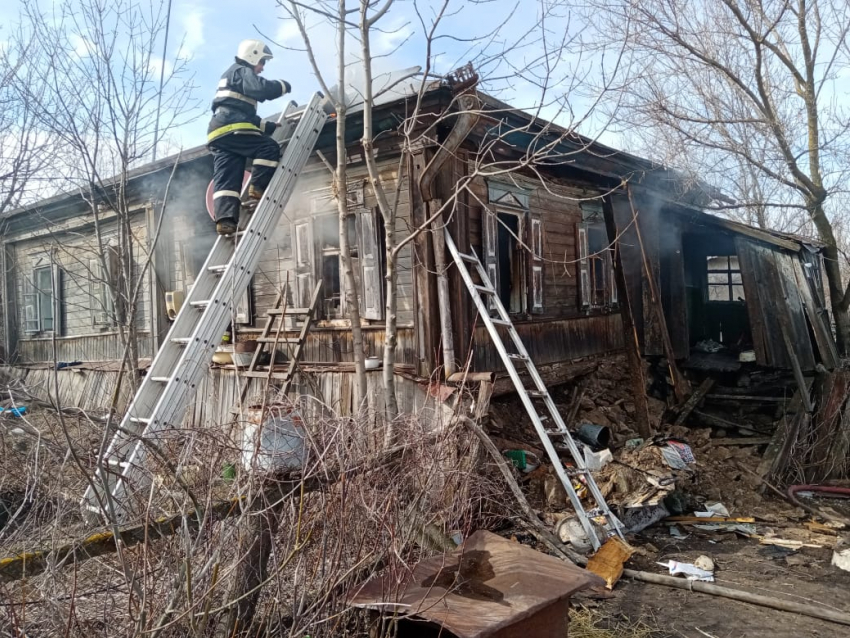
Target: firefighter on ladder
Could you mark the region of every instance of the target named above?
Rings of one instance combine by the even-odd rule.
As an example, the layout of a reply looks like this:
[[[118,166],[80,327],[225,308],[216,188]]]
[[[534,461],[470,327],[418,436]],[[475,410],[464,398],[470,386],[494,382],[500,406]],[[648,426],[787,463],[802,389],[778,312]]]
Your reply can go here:
[[[236,232],[241,206],[240,193],[247,158],[254,160],[248,195],[250,199],[260,200],[280,160],[280,146],[271,136],[277,126],[276,122],[262,121],[257,115],[257,103],[278,98],[290,92],[291,86],[284,80],[267,80],[258,75],[263,71],[266,61],[273,58],[270,48],[260,40],[244,40],[239,44],[234,64],[222,75],[212,105],[213,114],[208,129],[208,146],[213,155],[214,213],[218,235],[228,235]]]

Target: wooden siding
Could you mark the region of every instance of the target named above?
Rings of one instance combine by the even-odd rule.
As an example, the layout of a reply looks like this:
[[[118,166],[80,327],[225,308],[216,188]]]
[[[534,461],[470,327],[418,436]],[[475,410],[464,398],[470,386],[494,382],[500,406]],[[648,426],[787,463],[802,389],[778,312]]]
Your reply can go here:
[[[103,414],[111,404],[118,373],[112,365],[106,369],[94,369],[81,367],[64,369],[55,372],[58,384],[54,384],[54,371],[46,367],[31,367],[3,366],[0,370],[0,377],[19,379],[36,398],[58,403],[61,407],[75,407]],[[131,385],[125,377],[119,393],[117,408],[120,414],[125,410],[132,396]],[[58,386],[58,396],[54,390]]]
[[[303,172],[296,189],[262,255],[252,282],[252,298],[254,325],[262,327],[266,310],[272,306],[278,292],[288,279],[291,287],[296,288],[296,268],[294,252],[294,227],[296,221],[313,219],[318,215],[336,215],[336,202],[330,198],[330,175],[324,165],[314,156]],[[182,216],[174,224],[175,231],[164,252],[169,263],[167,267],[167,279],[170,289],[184,290],[194,274],[189,272],[194,240],[186,241],[187,234],[179,229],[190,229],[199,220]],[[411,245],[400,252],[398,260],[398,307],[397,320],[399,326],[413,326],[413,266]],[[359,187],[364,194],[364,200],[354,208],[373,209],[378,205],[374,194],[367,184],[367,172],[364,164],[349,166],[348,179],[349,187]],[[399,189],[397,230],[403,236],[410,226],[409,199],[409,182],[405,174]],[[392,203],[398,184],[398,158],[393,158],[379,162],[379,171]],[[313,276],[320,275],[318,263],[318,238],[314,238],[311,250],[315,256],[313,262]],[[208,251],[206,244],[211,242],[204,236],[204,249]],[[382,326],[383,319],[372,322]],[[203,228],[207,227],[207,220],[202,220]],[[296,297],[289,300],[291,304],[295,303]]]
[[[322,363],[353,362],[353,354],[352,335],[349,329],[314,328],[308,336],[301,361]],[[397,329],[396,361],[398,365],[414,366],[418,363],[414,330],[411,326]],[[385,338],[385,329],[376,327],[365,327],[362,332],[364,344],[364,350],[367,357],[372,356],[382,358]],[[281,337],[298,337],[298,332],[281,332]],[[250,338],[251,334],[243,331],[241,337]],[[282,344],[278,349],[283,352],[287,352]]]
[[[831,333],[823,321],[799,255],[766,246],[739,236],[736,241],[756,357],[759,364],[776,367],[791,368],[786,342],[792,348],[794,356],[803,371],[814,370],[817,360],[833,368],[838,362]]]
[[[234,413],[238,411],[239,379],[232,370],[213,368],[199,386],[197,397],[187,412],[186,422],[206,426],[226,423],[234,419]],[[317,401],[304,402],[312,409],[314,416],[323,412],[341,415],[352,414],[353,373],[349,371],[332,370],[328,371],[299,373],[296,377],[290,396],[294,398],[300,396],[311,397]],[[407,414],[417,414],[436,424],[444,413],[444,406],[429,394],[428,385],[397,374],[395,378],[396,391],[401,412]],[[368,407],[378,412],[384,410],[384,403],[381,370],[366,372]],[[252,378],[244,407],[260,402],[265,388],[266,380]]]
[[[111,361],[119,361],[123,358],[124,346],[117,331],[76,337],[61,337],[56,339],[56,361],[61,362],[81,361],[86,362]],[[22,362],[49,362],[54,360],[53,341],[50,337],[20,339],[18,343],[18,356]],[[139,357],[144,358],[151,357],[154,353],[153,340],[148,332],[139,333]]]
[[[623,347],[623,330],[619,314],[575,318],[542,322],[524,322],[515,324],[517,331],[536,365],[540,366],[552,363],[563,362],[619,350]],[[475,327],[474,340],[473,364],[475,371],[500,371],[504,369],[499,355],[485,326],[479,325]],[[508,340],[507,334],[503,334],[503,339]]]
[[[236,416],[242,379],[234,371],[221,368],[210,368],[198,387],[197,395],[190,400],[184,421],[186,425],[207,427],[231,422]],[[76,407],[102,414],[110,404],[118,374],[114,366],[62,369],[58,373],[58,403],[65,407]],[[346,415],[352,412],[353,372],[340,370],[312,371],[297,374],[290,397],[307,396],[316,400],[303,403],[311,408],[312,416],[330,413]],[[430,394],[426,383],[396,374],[395,384],[400,409],[406,414],[415,414],[437,427],[451,411],[449,407],[441,403]],[[2,366],[0,370],[0,379],[20,379],[36,397],[45,400],[55,400],[53,371],[46,367],[24,367]],[[380,413],[385,407],[381,370],[367,372],[367,393],[370,409]],[[244,407],[260,400],[266,387],[266,380],[252,378]],[[131,385],[125,378],[119,395],[118,408],[119,414],[125,410],[131,398]]]
[[[513,175],[512,180],[518,186],[529,189],[529,212],[532,217],[539,217],[542,223],[543,265],[543,311],[539,314],[535,313],[534,320],[545,320],[577,316],[579,312],[579,283],[577,277],[576,262],[578,258],[576,242],[576,225],[582,221],[581,200],[599,196],[600,192],[588,184],[578,183],[572,185],[550,183],[544,188],[528,177]],[[481,255],[482,227],[484,211],[478,202],[488,203],[488,191],[486,182],[481,179],[473,182],[469,188],[474,194],[469,203],[468,232],[470,245]]]
[[[27,238],[14,242],[13,275],[15,302],[12,307],[16,324],[17,340],[17,354],[25,362],[53,361],[51,332],[29,333],[25,331],[25,298],[35,267],[51,265],[50,252],[61,273],[61,323],[57,343],[57,356],[59,361],[96,361],[121,358],[123,348],[115,326],[96,324],[95,313],[100,304],[93,299],[91,285],[100,278],[90,269],[90,260],[98,259],[99,249],[98,241],[93,227],[85,226],[76,230],[69,229],[59,234],[45,230],[40,234],[30,233]],[[141,210],[133,217],[132,230],[134,237],[134,267],[137,278],[146,260],[147,226],[145,211]],[[141,279],[136,320],[137,330],[149,333],[151,305],[149,273]],[[104,245],[114,244],[118,229],[115,220],[101,224],[101,239]],[[151,352],[151,339],[142,335],[139,356],[149,356]]]

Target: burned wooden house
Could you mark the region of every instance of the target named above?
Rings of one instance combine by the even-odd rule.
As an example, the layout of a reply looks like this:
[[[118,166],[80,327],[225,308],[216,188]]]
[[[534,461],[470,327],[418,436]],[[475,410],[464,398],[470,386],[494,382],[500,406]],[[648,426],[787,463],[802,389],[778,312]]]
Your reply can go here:
[[[648,161],[587,140],[482,94],[473,121],[462,115],[451,86],[435,85],[424,96],[418,143],[407,156],[402,124],[415,96],[401,96],[374,109],[373,126],[380,179],[396,198],[398,235],[425,228],[399,251],[396,373],[402,410],[414,410],[435,393],[430,382],[463,370],[500,373],[500,358],[455,267],[447,262],[442,234],[444,226],[462,251],[479,255],[537,366],[554,380],[569,378],[574,363],[637,345],[641,355],[712,366],[703,352],[706,342],[725,347],[715,358],[736,359],[751,350],[757,364],[806,374],[817,365],[835,366],[837,357],[824,304],[819,251],[814,243],[737,224],[705,213],[707,192],[687,187],[678,174]],[[11,372],[38,385],[58,366],[63,402],[102,407],[125,349],[120,326],[132,308],[141,369],[165,338],[174,315],[214,241],[214,227],[204,206],[212,159],[201,147],[132,171],[127,186],[129,205],[121,217],[110,212],[108,194],[58,196],[3,216],[2,355]],[[234,324],[237,342],[258,335],[279,291],[286,287],[291,305],[305,305],[317,282],[322,282],[319,316],[308,337],[296,390],[316,394],[327,404],[345,413],[352,406],[353,344],[345,306],[337,209],[327,163],[314,153],[246,291],[241,292]],[[348,236],[355,268],[366,357],[381,357],[385,339],[385,251],[383,223],[362,156],[362,111],[348,115]],[[214,366],[195,406],[197,419],[223,419],[238,395],[234,365]],[[116,306],[105,290],[124,263],[134,295]],[[323,132],[316,148],[333,163],[336,133],[332,121]],[[133,231],[130,257],[113,239],[124,222]],[[380,373],[368,372],[370,394],[380,395]],[[453,202],[435,225],[428,222],[441,202]]]

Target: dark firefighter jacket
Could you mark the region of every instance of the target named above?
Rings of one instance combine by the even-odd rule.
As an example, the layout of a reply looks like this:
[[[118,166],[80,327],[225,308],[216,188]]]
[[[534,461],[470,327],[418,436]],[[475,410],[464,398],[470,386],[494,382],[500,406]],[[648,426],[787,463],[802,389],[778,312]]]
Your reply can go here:
[[[277,98],[283,95],[287,89],[285,82],[277,80],[267,80],[258,75],[245,63],[235,62],[221,77],[212,105],[213,115],[208,127],[208,142],[233,132],[261,134],[271,134],[275,126],[273,122],[266,122],[264,128],[261,124],[261,120],[257,115],[257,103]]]

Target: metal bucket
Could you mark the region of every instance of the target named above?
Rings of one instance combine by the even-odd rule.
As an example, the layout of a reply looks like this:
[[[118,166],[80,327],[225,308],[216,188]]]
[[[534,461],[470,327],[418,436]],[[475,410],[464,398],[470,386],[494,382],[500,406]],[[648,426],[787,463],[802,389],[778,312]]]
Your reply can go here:
[[[264,420],[260,406],[249,408],[247,421],[242,429],[242,457],[243,467],[248,470],[292,470],[299,469],[303,466],[306,456],[304,424],[299,411],[290,405],[274,405],[266,407]]]

